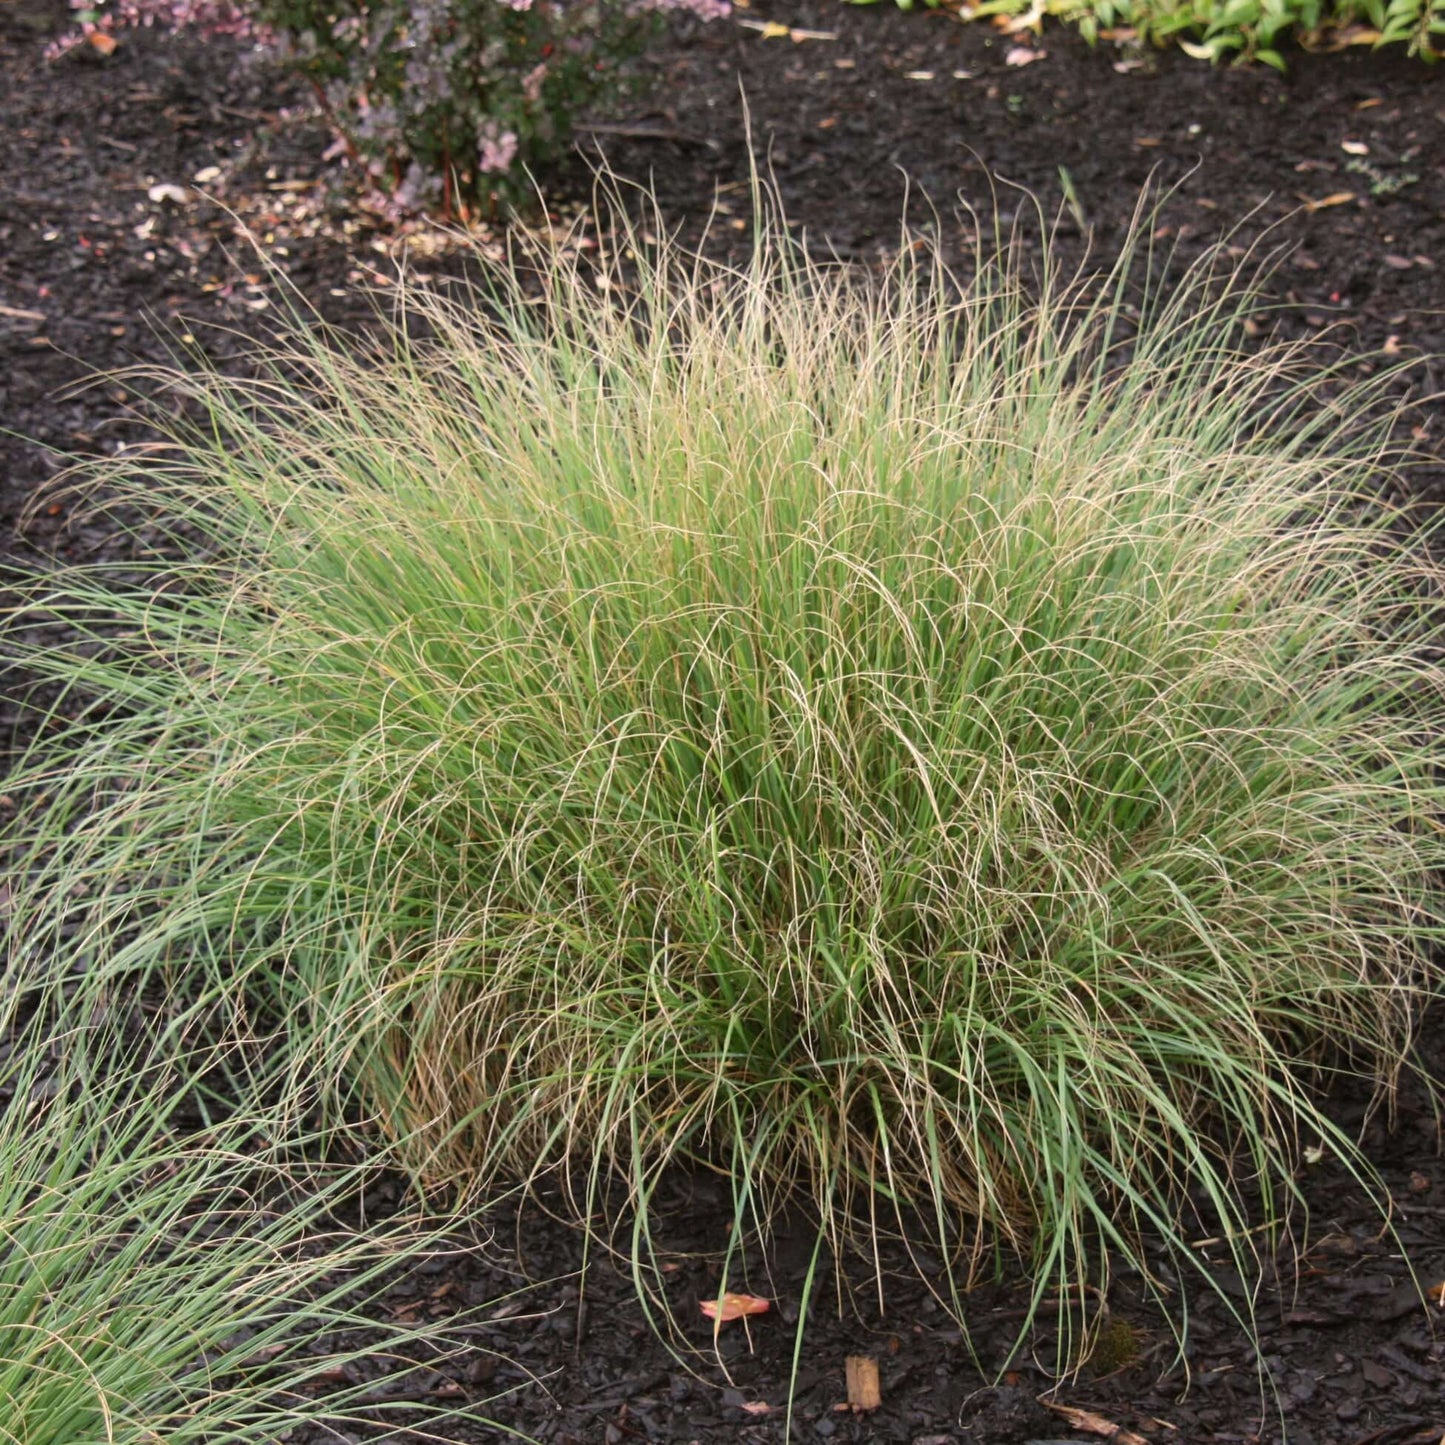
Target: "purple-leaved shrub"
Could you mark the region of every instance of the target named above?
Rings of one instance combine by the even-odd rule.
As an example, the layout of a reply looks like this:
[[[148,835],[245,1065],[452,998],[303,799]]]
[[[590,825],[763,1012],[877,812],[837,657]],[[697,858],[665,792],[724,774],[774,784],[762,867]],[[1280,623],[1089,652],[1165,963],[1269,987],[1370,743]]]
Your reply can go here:
[[[645,46],[663,10],[687,11],[708,19],[728,14],[728,0],[255,0],[258,16],[288,41],[292,61],[314,84],[339,135],[379,185],[403,206],[463,214],[526,190],[528,173],[543,170],[567,144],[575,116],[619,85],[619,63]]]
[[[714,20],[730,13],[730,0],[71,0],[80,12],[80,29],[51,49],[54,55],[125,26],[161,23],[194,26],[205,34],[245,35],[272,48],[311,83],[343,147],[375,187],[403,209],[425,209],[464,217],[527,193],[529,174],[538,174],[563,151],[580,111],[621,87],[620,63],[645,47],[664,11],[679,11]]]

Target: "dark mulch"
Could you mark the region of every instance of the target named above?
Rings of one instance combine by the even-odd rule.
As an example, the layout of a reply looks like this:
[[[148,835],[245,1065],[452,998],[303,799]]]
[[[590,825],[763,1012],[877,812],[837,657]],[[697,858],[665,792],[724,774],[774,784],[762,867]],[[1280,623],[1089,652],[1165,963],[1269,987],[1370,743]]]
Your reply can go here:
[[[1117,245],[1147,178],[1188,179],[1153,225],[1186,256],[1237,222],[1241,247],[1265,231],[1294,250],[1276,277],[1277,327],[1297,336],[1341,324],[1349,346],[1445,354],[1445,77],[1394,53],[1291,57],[1291,73],[1214,71],[1182,57],[1090,49],[1065,32],[1011,38],[931,12],[758,0],[736,18],[829,33],[832,38],[767,38],[744,25],[684,26],[645,63],[662,82],[653,100],[599,119],[588,139],[622,175],[653,181],[665,218],[693,237],[717,201],[709,249],[741,256],[748,239],[747,148],[739,86],[791,217],[816,250],[867,264],[897,248],[907,185],[914,186],[913,227],[932,225],[931,196],[945,253],[966,257],[970,231],[954,200],[988,207],[992,174],[1059,204],[1064,166],[1100,256]],[[122,381],[70,392],[90,372],[163,357],[165,333],[193,334],[223,368],[277,316],[283,299],[239,225],[330,319],[358,325],[369,315],[368,283],[385,280],[399,252],[421,274],[458,267],[424,227],[401,233],[334,195],[317,157],[326,139],[300,95],[226,46],[140,33],[104,63],[77,56],[52,69],[40,53],[63,20],[61,0],[5,0],[0,30],[0,428],[0,545],[13,556],[123,555],[136,540],[47,500],[23,537],[15,529],[22,507],[68,458],[143,441]],[[1445,1278],[1445,1179],[1433,1114],[1408,1092],[1392,1130],[1346,1093],[1335,1115],[1363,1135],[1398,1210],[1392,1237],[1344,1170],[1326,1160],[1306,1174],[1314,1217],[1256,1302],[1261,1360],[1220,1299],[1194,1291],[1185,1362],[1126,1279],[1111,1298],[1115,1344],[1055,1397],[1160,1442],[1288,1440],[1297,1445],[1423,1445],[1445,1437],[1445,1352],[1399,1252],[1406,1246],[1425,1286]],[[496,1311],[469,1359],[395,1380],[376,1362],[377,1398],[425,1396],[464,1409],[508,1389],[486,1412],[544,1442],[779,1441],[809,1236],[786,1228],[750,1283],[780,1308],[720,1338],[731,1384],[704,1361],[696,1380],[653,1340],[624,1276],[597,1264],[580,1301],[576,1280],[535,1285],[522,1308]],[[1024,1296],[1012,1274],[969,1299],[969,1344],[893,1248],[886,1315],[863,1286],[841,1318],[824,1290],[798,1366],[796,1438],[929,1444],[1100,1439],[1040,1403],[1057,1352],[1047,1327],[1009,1356]],[[527,1273],[539,1281],[570,1275],[579,1263],[575,1238],[531,1214],[517,1230],[499,1220],[491,1263],[439,1261],[397,1285],[391,1306],[419,1317],[485,1303]],[[728,1222],[714,1186],[679,1181],[668,1242],[702,1256],[722,1245]],[[881,1364],[883,1408],[863,1420],[840,1411],[847,1355],[872,1354]],[[716,1288],[715,1267],[699,1257],[668,1277],[674,1301],[701,1348],[709,1341],[695,1302]],[[586,206],[587,168],[576,159],[552,192],[562,221]],[[1406,423],[1438,453],[1445,417],[1427,402]],[[1445,384],[1437,361],[1400,383],[1421,398]],[[1437,1027],[1421,1043],[1429,1065],[1445,1074]],[[1438,467],[1415,478],[1423,498],[1442,496]],[[1216,1261],[1224,1297],[1243,1304],[1244,1288]],[[4,703],[0,729],[29,726],[13,698]],[[458,1423],[460,1437],[494,1441],[494,1427]],[[394,1423],[364,1438],[416,1439]],[[1062,245],[1082,246],[1065,215]],[[196,179],[227,208],[192,194]],[[1005,212],[1021,204],[1003,185]]]

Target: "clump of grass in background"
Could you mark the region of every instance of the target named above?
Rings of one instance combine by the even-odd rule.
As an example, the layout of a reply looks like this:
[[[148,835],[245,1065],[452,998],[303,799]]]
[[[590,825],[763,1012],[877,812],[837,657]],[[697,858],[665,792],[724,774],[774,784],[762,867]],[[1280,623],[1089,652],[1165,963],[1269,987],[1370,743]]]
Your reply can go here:
[[[1407,44],[1409,54],[1430,62],[1440,59],[1445,41],[1445,0],[982,0],[977,5],[950,0],[924,0],[931,9],[942,5],[966,19],[1027,15],[1036,29],[1047,14],[1077,25],[1090,44],[1101,36],[1161,46],[1176,44],[1194,59],[1260,61],[1281,70],[1286,66],[1280,47],[1289,38],[1315,50],[1341,50],[1356,44]],[[914,0],[895,0],[900,9],[913,9]],[[871,4],[876,0],[848,0],[856,4]]]
[[[751,267],[736,273],[631,235],[636,261],[595,280],[565,260],[453,300],[412,289],[380,350],[360,357],[314,328],[294,332],[250,384],[190,371],[168,379],[206,413],[170,453],[105,469],[130,499],[207,537],[210,553],[183,572],[157,561],[152,586],[91,566],[32,582],[31,602],[109,640],[35,652],[30,667],[109,709],[10,783],[38,832],[15,908],[25,949],[81,947],[131,988],[165,986],[287,1030],[272,1086],[378,1119],[424,1187],[484,1197],[506,1180],[554,1181],[589,1226],[618,1180],[638,1211],[634,1250],[647,1263],[651,1195],[664,1168],[680,1162],[722,1171],[746,1227],[801,1198],[835,1243],[891,1225],[942,1250],[960,1290],[1011,1249],[1065,1298],[1144,1262],[1145,1235],[1180,1244],[1201,1219],[1247,1262],[1248,1224],[1289,1204],[1299,1142],[1325,1138],[1363,1179],[1369,1166],[1320,1110],[1315,1086],[1337,1068],[1393,1085],[1434,975],[1427,952],[1441,934],[1440,676],[1422,657],[1439,577],[1381,486],[1385,450],[1362,393],[1331,394],[1306,353],[1241,350],[1252,286],[1217,259],[1167,279],[1133,248],[1100,281],[1026,284],[1007,250],[960,288],[910,255],[873,287],[812,263],[766,226]]]
[[[277,1441],[301,1424],[378,1426],[403,1409],[436,1423],[457,1409],[375,1397],[376,1377],[350,1368],[359,1361],[438,1364],[467,1346],[441,1322],[418,1326],[391,1322],[374,1304],[398,1258],[445,1248],[446,1227],[403,1216],[362,1228],[340,1222],[379,1165],[328,1164],[258,1098],[233,1100],[224,1119],[203,1120],[197,1111],[223,1061],[214,1054],[182,1047],[160,1027],[153,1049],[141,1048],[142,1025],[125,1000],[91,979],[68,979],[68,999],[58,1004],[48,988],[21,987],[8,975],[0,1093],[0,1442],[17,1445],[151,1445],[156,1442]]]

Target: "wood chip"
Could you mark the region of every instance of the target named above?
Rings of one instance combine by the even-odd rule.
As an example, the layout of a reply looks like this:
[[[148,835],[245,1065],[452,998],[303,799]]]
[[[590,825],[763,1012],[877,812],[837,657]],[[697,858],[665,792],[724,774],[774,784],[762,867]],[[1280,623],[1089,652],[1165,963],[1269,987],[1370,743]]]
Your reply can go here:
[[[1389,1389],[1396,1385],[1396,1378],[1392,1372],[1374,1360],[1366,1358],[1360,1362],[1360,1369],[1362,1377],[1373,1387],[1379,1389]]]
[[[1114,1441],[1118,1445],[1150,1445],[1145,1438],[1089,1410],[1043,1401],[1047,1408],[1063,1417],[1073,1429]]]
[[[854,1411],[862,1412],[876,1410],[881,1404],[881,1394],[878,1363],[873,1357],[861,1356],[846,1357],[845,1364],[848,1404]]]

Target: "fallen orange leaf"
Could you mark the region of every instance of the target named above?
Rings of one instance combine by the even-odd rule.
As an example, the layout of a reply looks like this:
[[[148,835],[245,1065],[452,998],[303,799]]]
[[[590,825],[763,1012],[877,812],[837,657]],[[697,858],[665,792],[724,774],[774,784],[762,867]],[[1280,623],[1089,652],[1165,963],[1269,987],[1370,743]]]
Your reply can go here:
[[[1318,200],[1302,195],[1300,197],[1307,211],[1312,212],[1322,209],[1352,202],[1358,199],[1355,192],[1346,190],[1332,193]]]
[[[720,1324],[755,1314],[767,1312],[771,1307],[771,1301],[765,1298],[744,1294],[725,1292],[717,1299],[702,1300],[699,1304],[704,1315]]]

